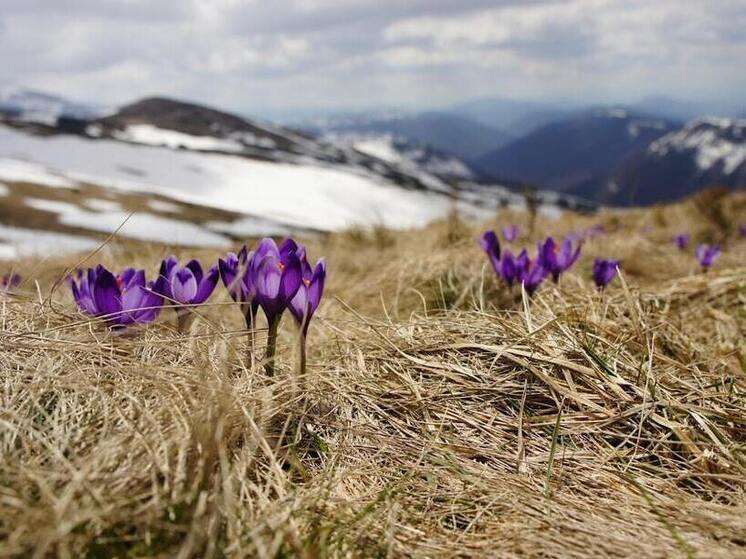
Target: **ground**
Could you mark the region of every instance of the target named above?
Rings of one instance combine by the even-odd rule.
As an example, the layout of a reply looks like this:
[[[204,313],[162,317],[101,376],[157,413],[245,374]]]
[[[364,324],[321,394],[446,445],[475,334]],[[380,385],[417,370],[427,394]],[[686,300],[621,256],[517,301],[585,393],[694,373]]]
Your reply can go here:
[[[260,366],[263,329],[253,359],[249,358],[240,313],[220,285],[187,334],[177,333],[171,309],[151,327],[117,336],[76,311],[63,278],[69,269],[101,262],[114,267],[142,266],[152,275],[168,250],[154,245],[122,242],[89,256],[15,262],[26,279],[17,296],[0,301],[0,555],[39,557],[303,557],[338,556],[746,557],[746,241],[737,237],[737,223],[746,217],[746,196],[713,193],[672,206],[539,220],[530,233],[527,215],[505,213],[486,223],[467,223],[454,216],[419,231],[358,230],[307,239],[311,257],[327,256],[330,283],[309,335],[309,367],[305,377],[296,373],[296,333],[289,316],[283,322],[277,374],[269,379]],[[586,241],[580,263],[558,285],[544,284],[531,301],[498,283],[475,241],[481,230],[515,222],[525,231],[517,246],[603,224],[607,233]],[[670,237],[685,229],[698,241],[721,241],[725,253],[709,272],[701,273],[691,252],[676,251]],[[620,258],[623,274],[602,294],[593,287],[589,275],[594,255]],[[219,251],[178,249],[179,256],[216,261]]]

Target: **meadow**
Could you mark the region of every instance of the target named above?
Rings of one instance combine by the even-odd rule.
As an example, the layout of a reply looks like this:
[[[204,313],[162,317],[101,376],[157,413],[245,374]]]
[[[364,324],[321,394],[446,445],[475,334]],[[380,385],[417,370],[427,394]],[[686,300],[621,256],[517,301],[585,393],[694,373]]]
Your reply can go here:
[[[678,204],[531,220],[528,213],[503,211],[486,223],[468,223],[455,214],[420,231],[356,230],[304,239],[312,260],[325,255],[328,273],[325,296],[309,328],[307,373],[299,375],[296,330],[290,315],[281,324],[275,375],[266,376],[259,351],[249,355],[243,317],[221,283],[206,304],[195,308],[190,330],[178,331],[174,313],[165,308],[156,323],[116,334],[76,309],[65,278],[74,269],[102,263],[111,268],[142,267],[152,275],[170,251],[157,245],[112,239],[96,253],[9,262],[25,279],[14,295],[0,298],[0,557],[451,557],[455,556],[628,557],[746,557],[746,243],[737,230],[746,217],[746,195],[712,190]],[[477,242],[483,230],[516,223],[523,235],[507,246],[515,249],[602,225],[605,233],[585,240],[579,262],[555,284],[546,280],[532,298],[499,282]],[[590,276],[595,256],[621,260],[621,272],[604,291],[597,290]],[[708,272],[702,273],[693,252],[698,242],[719,243],[724,253]],[[177,256],[214,264],[223,254],[213,250],[176,250]],[[692,246],[678,251],[671,238],[684,231],[692,235]],[[267,327],[260,321],[256,344],[263,347]]]

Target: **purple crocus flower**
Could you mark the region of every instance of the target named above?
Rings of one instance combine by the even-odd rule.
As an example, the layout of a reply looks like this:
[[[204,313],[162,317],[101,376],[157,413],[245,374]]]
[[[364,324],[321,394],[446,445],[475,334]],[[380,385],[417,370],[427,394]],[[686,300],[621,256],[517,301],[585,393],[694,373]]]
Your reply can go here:
[[[304,336],[306,335],[312,317],[319,305],[323,294],[325,284],[326,272],[326,267],[325,260],[321,258],[313,269],[304,257],[302,264],[302,282],[296,294],[290,302],[288,308],[298,324]]]
[[[521,282],[529,296],[532,296],[541,283],[545,280],[549,273],[547,269],[537,260],[533,263],[529,262],[529,266],[524,273]]]
[[[539,244],[538,249],[538,257],[541,264],[553,277],[554,282],[558,282],[561,274],[573,266],[579,257],[581,250],[581,244],[579,241],[573,249],[573,241],[569,238],[564,239],[559,249],[552,237],[548,237],[543,244]]]
[[[249,274],[256,293],[255,297],[265,314],[268,322],[268,331],[265,369],[268,376],[272,376],[274,371],[274,360],[277,332],[282,314],[295,296],[302,283],[301,258],[305,258],[305,249],[290,239],[285,240],[279,249],[271,238],[265,238],[260,242],[250,263]]]
[[[188,312],[188,306],[200,305],[205,302],[212,293],[217,283],[219,274],[217,266],[213,266],[205,274],[200,263],[194,259],[190,261],[183,267],[179,266],[177,257],[172,255],[162,261],[159,273],[159,277],[155,284],[154,290],[164,296],[165,302],[173,305],[177,315],[180,329],[185,330],[193,315]]]
[[[532,295],[547,276],[548,272],[538,259],[534,261],[530,258],[526,249],[523,249],[515,259],[510,251],[506,250],[501,263],[502,277],[510,287],[516,281],[524,286],[529,295]]]
[[[688,246],[690,238],[690,235],[685,233],[681,233],[674,236],[674,241],[679,250],[685,250]]]
[[[746,223],[744,223],[739,226],[739,229],[741,237],[746,238]]]
[[[516,256],[508,249],[501,251],[499,240],[493,231],[486,231],[478,242],[487,254],[495,272],[510,288],[517,281],[523,284],[529,294],[533,294],[540,284],[547,276],[549,272],[542,262],[540,256],[536,261],[532,261],[525,248]]]
[[[499,263],[499,269],[495,272],[511,287],[518,277],[519,273],[516,258],[510,250],[506,249],[503,253]]]
[[[98,265],[95,269],[89,269],[85,272],[78,271],[75,278],[69,277],[73,296],[80,310],[94,317],[101,317],[113,328],[122,328],[136,324],[144,324],[154,321],[160,312],[162,304],[162,297],[154,291],[154,282],[146,282],[144,270],[126,269],[116,276],[102,265]]]
[[[306,369],[306,341],[310,320],[318,307],[324,292],[326,273],[326,267],[325,260],[321,257],[313,270],[308,262],[303,248],[302,271],[302,282],[295,296],[290,302],[288,308],[298,324],[300,331],[299,349],[300,353],[300,361],[299,365],[301,375],[305,375]]]
[[[718,245],[712,245],[702,244],[697,247],[695,254],[704,272],[707,271],[721,255],[721,251]]]
[[[299,246],[291,239],[286,240],[279,250],[272,238],[265,238],[259,244],[251,264],[250,275],[256,290],[256,299],[267,317],[269,323],[278,321],[284,311],[299,289],[302,282],[301,260],[297,253]]]
[[[599,289],[604,289],[614,278],[617,274],[618,268],[621,263],[617,260],[609,260],[598,258],[596,258],[594,262],[593,271],[593,278],[596,285]]]
[[[218,265],[220,277],[234,301],[239,302],[248,330],[253,331],[259,303],[255,300],[256,290],[249,270],[256,253],[248,251],[247,247],[243,246],[237,254],[229,253],[225,259],[219,259]]]
[[[12,294],[17,288],[20,284],[22,279],[18,273],[13,272],[3,275],[0,279],[0,294]]]
[[[494,231],[490,230],[485,232],[479,240],[479,244],[488,256],[493,269],[498,276],[502,275],[500,268],[501,249],[499,241]]]
[[[513,242],[518,238],[519,234],[519,228],[515,225],[512,224],[507,226],[502,229],[502,235],[506,242]]]

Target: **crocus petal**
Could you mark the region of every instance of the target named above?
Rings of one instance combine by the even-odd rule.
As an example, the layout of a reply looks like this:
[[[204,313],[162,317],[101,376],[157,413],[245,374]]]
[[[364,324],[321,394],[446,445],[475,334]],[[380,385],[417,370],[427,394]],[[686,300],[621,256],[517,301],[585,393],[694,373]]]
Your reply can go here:
[[[517,274],[517,269],[514,256],[511,251],[507,250],[504,253],[500,262],[501,276],[509,285],[512,285],[516,278]]]
[[[287,238],[282,243],[279,248],[279,254],[282,256],[292,253],[298,254],[299,248],[298,243],[291,238]],[[303,248],[302,253],[305,253],[305,248]]]
[[[203,270],[201,264],[195,259],[193,259],[187,263],[185,267],[191,270],[198,285],[200,284],[203,278]]]
[[[145,274],[144,270],[138,270],[130,277],[130,281],[122,288],[121,301],[122,310],[127,311],[140,308],[141,307],[144,294],[143,288],[145,287]]]
[[[162,297],[154,291],[154,284],[152,283],[145,287],[135,287],[141,291],[141,296],[138,309],[133,309],[129,314],[134,322],[142,324],[151,322],[155,320],[159,314],[163,303]]]
[[[280,291],[281,300],[284,307],[293,298],[299,289],[302,282],[302,272],[301,261],[294,252],[285,256],[282,263],[284,268],[282,272]]]
[[[137,270],[134,268],[127,268],[121,272],[118,276],[121,286],[126,286],[130,283],[137,273]]]
[[[308,294],[308,287],[304,284],[302,284],[296,293],[296,294],[291,300],[288,306],[289,310],[299,325],[303,324],[304,320],[309,313]]]
[[[501,250],[499,241],[494,231],[490,230],[485,232],[479,240],[480,245],[487,255],[494,270],[497,275],[500,275],[500,262]]]
[[[217,266],[212,266],[207,272],[200,283],[196,294],[192,301],[195,304],[202,304],[208,299],[216,286],[219,274]]]
[[[325,259],[321,258],[317,263],[308,289],[308,298],[312,313],[318,308],[324,291],[326,275],[326,266]]]
[[[122,312],[122,295],[116,277],[109,271],[102,267],[97,272],[95,276],[95,281],[92,287],[92,292],[93,300],[100,314],[105,315],[109,315],[113,321],[117,322],[117,316]]]
[[[186,268],[180,268],[175,274],[171,284],[171,288],[174,300],[182,304],[190,304],[197,293],[198,285],[195,277],[193,273],[190,269],[185,267]]]
[[[255,251],[256,256],[260,262],[262,260],[267,256],[270,255],[274,256],[278,261],[281,257],[279,250],[274,240],[270,238],[263,238],[259,243]]]
[[[257,290],[257,294],[263,299],[276,299],[280,292],[282,276],[281,263],[274,255],[266,255],[259,263],[253,278],[255,282]]]

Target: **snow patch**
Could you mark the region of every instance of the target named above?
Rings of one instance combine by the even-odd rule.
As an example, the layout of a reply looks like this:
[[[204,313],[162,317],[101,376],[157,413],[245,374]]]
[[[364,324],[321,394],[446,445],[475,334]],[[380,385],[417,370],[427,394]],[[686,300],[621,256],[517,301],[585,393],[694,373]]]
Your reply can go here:
[[[101,242],[93,238],[39,230],[11,227],[0,224],[0,258],[13,259],[31,255],[48,256],[74,252],[89,251],[99,247]]]
[[[135,124],[127,126],[123,131],[116,131],[111,134],[117,139],[130,142],[156,146],[163,146],[173,149],[184,148],[197,151],[222,151],[234,153],[244,152],[243,146],[234,140],[227,140],[209,136],[196,136],[172,130],[162,129],[149,124]]]
[[[87,199],[84,203],[86,207],[95,211],[103,212],[112,211],[114,212],[119,211],[123,211],[121,204],[117,202],[109,200],[94,198],[90,199]]]
[[[0,156],[0,178],[9,182],[21,182],[37,184],[41,184],[47,186],[61,188],[75,188],[77,183],[64,176],[59,172],[41,165],[17,159],[13,159]],[[5,152],[4,145],[1,149]]]
[[[9,190],[8,186],[2,183],[0,183],[0,196],[6,196],[9,194]]]
[[[256,237],[266,235],[275,236],[288,235],[292,234],[292,230],[279,224],[256,217],[245,217],[231,222],[223,222],[215,221],[206,223],[204,226],[213,231],[237,237]]]
[[[169,213],[177,213],[181,212],[181,207],[178,205],[173,203],[160,200],[148,200],[147,203],[148,207],[153,210],[158,212]]]
[[[695,163],[700,170],[704,172],[722,163],[724,174],[729,175],[746,162],[746,121],[741,121],[708,117],[703,119],[698,119],[688,124],[681,130],[667,134],[654,142],[648,147],[648,152],[659,157],[665,156],[670,152],[692,152]]]
[[[66,202],[34,198],[25,199],[25,204],[33,208],[57,214],[58,223],[105,233],[112,233],[122,226],[117,232],[118,236],[140,240],[161,242],[173,245],[207,247],[222,247],[228,245],[228,239],[224,236],[192,223],[163,217],[145,212],[131,214],[120,209],[91,212]]]

